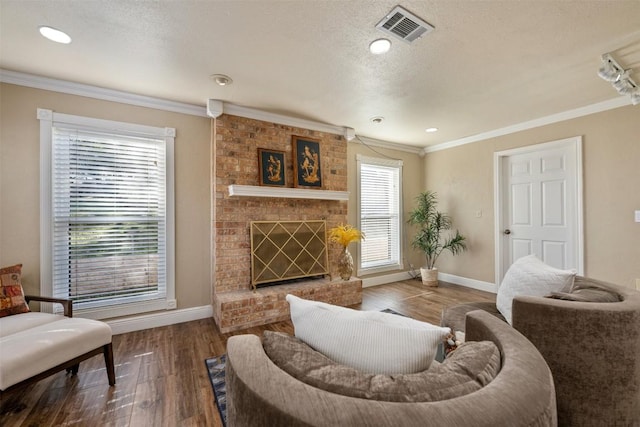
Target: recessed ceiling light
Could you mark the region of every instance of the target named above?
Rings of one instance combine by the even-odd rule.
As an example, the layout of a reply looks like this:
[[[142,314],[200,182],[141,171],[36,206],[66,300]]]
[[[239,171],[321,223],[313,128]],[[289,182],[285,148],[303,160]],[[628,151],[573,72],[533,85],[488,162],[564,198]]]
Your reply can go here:
[[[424,130],[428,133],[430,133],[437,132],[439,128],[431,127]]]
[[[217,84],[220,86],[225,86],[229,85],[233,83],[233,80],[228,76],[221,74],[214,74],[209,77]]]
[[[381,116],[371,117],[370,121],[375,124],[379,124],[383,122],[384,121],[384,117]]]
[[[63,32],[54,28],[46,26],[40,26],[39,29],[41,35],[50,40],[59,43],[66,44],[70,44],[71,40],[70,36]]]
[[[369,49],[372,54],[382,54],[388,52],[390,48],[391,44],[391,42],[387,39],[378,39],[374,41],[369,45]]]

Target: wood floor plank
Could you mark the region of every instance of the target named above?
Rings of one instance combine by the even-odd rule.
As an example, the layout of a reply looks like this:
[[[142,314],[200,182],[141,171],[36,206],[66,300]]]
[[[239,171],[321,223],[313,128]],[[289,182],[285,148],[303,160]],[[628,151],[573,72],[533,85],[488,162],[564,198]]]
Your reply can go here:
[[[293,324],[289,321],[280,322],[225,334],[220,334],[212,318],[113,336],[113,346],[116,376],[116,387],[109,387],[103,359],[101,355],[82,362],[77,377],[61,372],[23,389],[3,394],[0,403],[0,425],[8,427],[69,425],[94,427],[101,426],[123,427],[128,426],[222,426],[205,366],[205,358],[225,354],[227,338],[240,334],[255,334],[261,336],[265,329],[294,334]],[[438,288],[428,288],[415,279],[363,289],[363,302],[353,307],[362,310],[381,310],[389,308],[415,319],[438,324],[443,307],[465,301],[495,301],[495,295],[480,291],[441,282]]]
[[[164,393],[174,391],[174,387],[171,387],[167,382],[174,382],[173,377],[163,377],[139,383],[136,388],[131,419],[131,425],[144,427],[147,426],[152,427],[162,425],[164,419],[172,419],[175,415],[175,399]]]
[[[57,417],[60,412],[70,408],[68,397],[75,395],[75,383],[67,387],[57,387],[46,390],[41,396],[35,404],[33,408],[23,422],[22,425],[29,426],[42,426],[51,425],[52,421]]]

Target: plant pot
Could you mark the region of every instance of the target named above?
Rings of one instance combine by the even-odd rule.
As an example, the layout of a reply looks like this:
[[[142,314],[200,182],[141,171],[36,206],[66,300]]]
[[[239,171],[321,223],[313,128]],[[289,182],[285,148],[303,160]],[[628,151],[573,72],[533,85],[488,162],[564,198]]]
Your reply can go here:
[[[429,269],[425,268],[420,268],[422,280],[423,285],[433,287],[438,287],[438,268]]]
[[[350,253],[346,247],[345,247],[339,256],[338,261],[338,271],[340,276],[342,280],[347,281],[351,278],[353,271],[354,264],[353,263],[353,259]]]

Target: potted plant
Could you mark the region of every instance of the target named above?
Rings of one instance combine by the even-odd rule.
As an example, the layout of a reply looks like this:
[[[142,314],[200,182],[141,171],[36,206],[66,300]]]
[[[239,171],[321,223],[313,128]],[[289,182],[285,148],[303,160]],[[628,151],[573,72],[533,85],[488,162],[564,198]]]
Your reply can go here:
[[[456,230],[454,235],[444,232],[451,229],[452,223],[451,217],[445,213],[437,211],[437,196],[435,192],[427,191],[422,193],[416,198],[417,206],[410,214],[408,222],[419,227],[417,234],[414,237],[412,243],[413,248],[422,250],[425,254],[426,260],[426,267],[421,268],[421,273],[423,284],[430,286],[438,286],[437,269],[435,266],[437,259],[444,250],[448,250],[454,255],[460,253],[466,249],[465,237]]]
[[[338,270],[341,278],[346,281],[350,279],[353,272],[353,258],[348,250],[348,246],[351,242],[364,240],[365,237],[363,233],[350,225],[344,225],[342,224],[329,230],[330,234],[329,237],[331,241],[342,245],[343,249],[338,259]]]

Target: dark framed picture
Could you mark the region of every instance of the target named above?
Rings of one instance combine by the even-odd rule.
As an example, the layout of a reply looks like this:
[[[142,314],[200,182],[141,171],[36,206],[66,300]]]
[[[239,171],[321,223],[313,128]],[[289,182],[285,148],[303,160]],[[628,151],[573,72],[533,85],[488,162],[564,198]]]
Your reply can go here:
[[[304,137],[292,136],[293,146],[294,180],[294,187],[303,187],[322,188],[322,174],[320,150],[320,141]]]
[[[285,152],[281,151],[258,148],[259,176],[259,184],[265,186],[275,186],[284,187],[286,183],[285,180]]]

